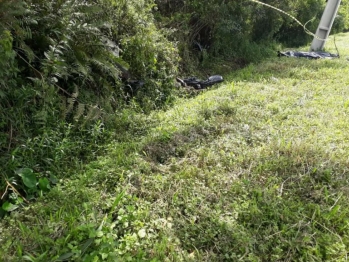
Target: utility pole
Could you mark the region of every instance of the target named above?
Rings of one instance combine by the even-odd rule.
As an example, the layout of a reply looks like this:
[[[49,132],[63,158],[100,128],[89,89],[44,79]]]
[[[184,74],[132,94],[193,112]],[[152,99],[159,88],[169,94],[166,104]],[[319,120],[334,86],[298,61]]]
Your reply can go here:
[[[333,23],[338,11],[341,1],[342,0],[327,0],[327,3],[325,9],[318,27],[316,32],[316,36],[313,40],[311,46],[310,51],[318,51],[323,50],[326,41],[330,33]]]

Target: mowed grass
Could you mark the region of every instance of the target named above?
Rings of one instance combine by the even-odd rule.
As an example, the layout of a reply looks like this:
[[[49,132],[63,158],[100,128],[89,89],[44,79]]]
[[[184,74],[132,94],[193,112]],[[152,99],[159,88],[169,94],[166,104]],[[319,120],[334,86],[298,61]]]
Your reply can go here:
[[[120,113],[120,122],[114,139],[106,149],[104,156],[71,174],[47,195],[30,206],[12,214],[0,223],[0,260],[5,261],[268,261],[347,261],[349,249],[349,63],[349,33],[335,36],[341,58],[333,60],[315,60],[276,58],[232,73],[223,84],[189,99],[180,99],[171,109],[146,116],[126,111]],[[329,51],[336,52],[330,40],[327,44]]]

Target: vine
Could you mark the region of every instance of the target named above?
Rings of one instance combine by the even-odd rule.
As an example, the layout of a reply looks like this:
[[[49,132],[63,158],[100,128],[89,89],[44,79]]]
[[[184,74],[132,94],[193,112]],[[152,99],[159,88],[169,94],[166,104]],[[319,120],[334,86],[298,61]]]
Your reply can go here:
[[[263,2],[256,0],[248,0],[250,1],[267,7],[275,10],[289,17],[302,27],[303,27],[305,33],[316,38],[317,39],[324,41],[327,39],[324,39],[320,38],[313,33],[309,30],[306,27],[307,24],[315,20],[315,16],[304,24],[300,22],[297,18],[292,15],[281,9]]]

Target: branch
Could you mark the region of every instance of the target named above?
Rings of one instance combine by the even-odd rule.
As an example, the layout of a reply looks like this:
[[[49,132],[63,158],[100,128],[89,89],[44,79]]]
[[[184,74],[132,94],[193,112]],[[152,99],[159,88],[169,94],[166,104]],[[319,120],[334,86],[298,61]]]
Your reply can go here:
[[[28,204],[30,203],[23,195],[19,193],[15,187],[8,181],[4,175],[2,175],[4,178],[7,185],[6,190],[8,187],[12,187],[10,188],[18,195],[23,198],[24,201]],[[4,196],[3,194],[2,198]]]
[[[10,186],[7,185],[5,190],[3,194],[0,199],[2,200],[6,194],[8,190],[8,187]]]

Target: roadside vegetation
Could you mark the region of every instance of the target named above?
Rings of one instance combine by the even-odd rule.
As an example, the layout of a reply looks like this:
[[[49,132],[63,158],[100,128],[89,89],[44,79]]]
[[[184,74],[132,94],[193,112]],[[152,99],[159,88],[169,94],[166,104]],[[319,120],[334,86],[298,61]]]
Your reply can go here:
[[[349,33],[338,33],[335,38],[341,58],[332,60],[311,60],[276,58],[276,46],[308,44],[309,38],[286,17],[257,5],[240,1],[176,1],[124,1],[100,0],[97,4],[87,1],[17,1],[0,1],[0,30],[0,163],[2,167],[0,175],[0,261],[347,261],[349,249],[349,205],[348,153],[349,63]],[[216,73],[224,74],[225,82],[208,90],[196,91],[176,88],[174,80],[177,75],[194,73],[203,76]],[[324,1],[290,1],[289,11],[275,1],[267,1],[273,5],[285,9],[305,22],[323,11]],[[339,32],[349,28],[348,1],[343,1],[340,17],[336,21],[334,31]],[[337,53],[332,37],[325,46],[331,53]],[[133,89],[130,80],[142,80],[144,87]],[[270,26],[269,34],[259,35],[261,24]],[[317,26],[316,20],[308,26]]]
[[[203,92],[194,98],[179,99],[172,108],[143,115],[125,109],[115,131],[119,134],[113,142],[103,148],[104,154],[63,179],[42,198],[1,221],[1,236],[2,260],[7,261],[145,261],[347,261],[349,233],[348,125],[349,78],[347,72],[349,51],[346,46],[349,34],[339,34],[336,39],[342,58],[334,60],[270,59],[259,64],[251,65],[230,75],[225,83],[217,88]]]

